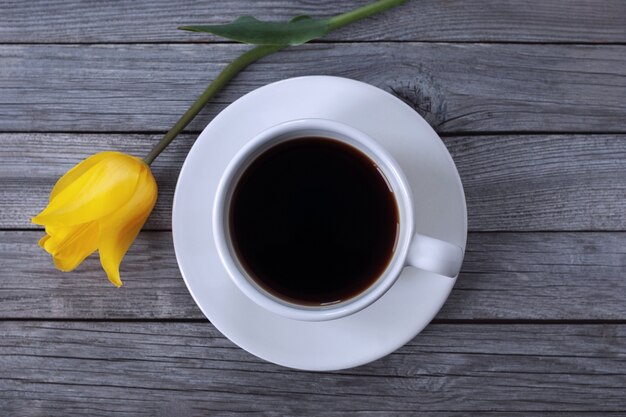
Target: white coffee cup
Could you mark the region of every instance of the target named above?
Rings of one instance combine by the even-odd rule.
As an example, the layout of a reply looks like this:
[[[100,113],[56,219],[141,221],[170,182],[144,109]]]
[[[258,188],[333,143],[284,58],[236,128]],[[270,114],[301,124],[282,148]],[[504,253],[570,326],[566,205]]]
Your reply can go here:
[[[266,129],[253,138],[236,154],[227,167],[220,181],[213,211],[213,222],[214,238],[220,258],[231,279],[243,293],[258,305],[276,314],[292,319],[310,321],[332,320],[355,313],[370,305],[383,295],[396,281],[405,267],[414,267],[441,275],[443,279],[456,277],[459,273],[463,258],[463,250],[456,245],[431,237],[415,233],[414,224],[413,198],[409,184],[398,163],[376,142],[364,133],[346,124],[324,119],[300,119],[282,123]],[[233,191],[240,177],[253,160],[273,146],[286,141],[312,136],[329,138],[340,141],[357,149],[366,155],[376,164],[387,180],[395,197],[399,215],[399,231],[395,250],[386,268],[374,283],[361,293],[340,303],[324,306],[301,305],[281,299],[265,290],[251,278],[238,259],[230,238],[228,213]]]

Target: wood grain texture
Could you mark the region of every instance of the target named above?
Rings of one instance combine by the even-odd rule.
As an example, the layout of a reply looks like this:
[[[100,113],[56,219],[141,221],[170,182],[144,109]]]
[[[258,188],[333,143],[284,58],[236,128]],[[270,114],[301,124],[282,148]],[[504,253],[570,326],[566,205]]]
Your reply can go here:
[[[453,292],[438,316],[437,320],[626,320],[626,279],[626,233],[470,233],[462,271]],[[30,231],[0,232],[0,263],[3,267],[0,280],[0,319],[199,319],[204,318],[187,291],[178,269],[169,232],[143,232],[122,262],[123,288],[118,290],[109,284],[95,254],[73,273],[63,273],[54,269],[50,257],[35,244],[41,233]]]
[[[620,412],[626,405],[623,394],[626,387],[626,325],[432,325],[396,353],[366,366],[337,372],[312,373],[290,370],[264,362],[236,347],[207,323],[3,322],[0,326],[0,396],[4,412],[26,416],[45,415],[81,416],[92,412],[96,415],[134,415],[161,416],[204,415],[223,412],[248,413],[267,411],[275,415],[339,415],[341,411],[352,413],[386,413],[463,411],[467,413],[520,411],[559,412],[588,410],[598,412]]]
[[[44,206],[55,180],[81,159],[97,151],[115,149],[141,156],[171,126],[217,73],[245,48],[207,35],[176,31],[180,24],[225,22],[245,13],[266,19],[286,19],[302,13],[325,17],[365,4],[368,0],[165,1],[5,0],[0,4],[0,416],[218,416],[265,415],[466,417],[471,416],[626,416],[626,100],[626,3],[622,0],[444,0],[415,0],[380,16],[344,28],[317,42],[268,57],[240,74],[153,165],[161,193],[153,216],[122,263],[123,289],[111,287],[94,255],[71,274],[55,271],[49,258],[36,244],[41,232],[27,220]],[[172,194],[181,165],[198,132],[229,103],[253,89],[280,79],[309,74],[338,75],[365,81],[401,97],[440,132],[459,169],[466,192],[470,233],[462,272],[446,304],[428,328],[396,353],[363,367],[331,373],[297,372],[262,361],[235,346],[206,321],[190,296],[179,273],[172,246],[170,227]]]
[[[469,229],[474,231],[609,230],[626,230],[626,135],[494,135],[490,136],[464,136],[443,138],[456,163],[464,185],[468,208]],[[159,135],[127,134],[0,134],[0,216],[0,228],[36,228],[28,220],[46,205],[49,193],[58,178],[80,160],[95,152],[105,150],[117,150],[143,156],[158,139]],[[153,170],[159,184],[159,200],[146,228],[152,229],[170,229],[172,198],[178,173],[196,135],[181,135],[155,162]]]
[[[64,1],[34,1],[4,0],[0,17],[0,42],[180,42],[204,40],[213,41],[217,38],[180,32],[175,29],[183,24],[223,23],[242,15],[250,15],[269,20],[286,20],[303,13],[318,17],[331,16],[367,4],[367,0],[317,1],[298,1],[272,0],[249,2],[226,0],[203,2],[184,0],[173,2],[162,0],[114,1],[83,2],[78,0]],[[626,19],[626,7],[621,0],[603,0],[601,4],[587,0],[533,0],[521,2],[513,0],[446,0],[414,0],[383,15],[355,24],[329,36],[329,40],[352,40],[369,41],[392,40],[417,41],[449,41],[564,42],[626,42],[626,33],[623,23]]]
[[[471,44],[382,43],[362,44],[339,43],[307,45],[272,55],[255,64],[238,76],[190,126],[191,130],[200,131],[214,115],[235,99],[257,87],[289,77],[313,74],[337,75],[362,80],[396,94],[420,112],[441,133],[475,132],[626,132],[626,46]],[[0,131],[85,132],[165,131],[170,127],[222,68],[247,47],[230,44],[146,44],[140,45],[0,45]]]

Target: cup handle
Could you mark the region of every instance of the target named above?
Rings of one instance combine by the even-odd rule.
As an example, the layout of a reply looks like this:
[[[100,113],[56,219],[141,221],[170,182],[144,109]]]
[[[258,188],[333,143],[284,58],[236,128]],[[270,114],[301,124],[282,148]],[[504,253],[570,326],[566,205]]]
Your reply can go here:
[[[459,274],[464,255],[461,247],[429,236],[419,234],[415,234],[410,244],[406,262],[407,266],[411,266],[420,269],[448,277],[454,278]]]

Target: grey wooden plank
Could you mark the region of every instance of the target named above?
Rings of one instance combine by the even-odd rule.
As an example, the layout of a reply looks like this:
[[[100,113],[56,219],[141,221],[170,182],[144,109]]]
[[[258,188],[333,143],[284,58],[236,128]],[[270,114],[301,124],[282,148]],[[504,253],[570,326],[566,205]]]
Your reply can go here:
[[[626,289],[626,232],[612,233],[470,233],[464,265],[456,286],[436,320],[626,320],[626,307],[624,300]],[[0,319],[199,319],[204,318],[188,293],[178,270],[169,232],[143,232],[122,263],[123,288],[119,289],[110,286],[95,254],[73,273],[63,273],[55,270],[49,257],[35,244],[41,233],[32,231],[0,231],[0,264],[3,268],[0,274]]]
[[[614,233],[487,233],[469,234],[465,258],[461,274],[450,297],[437,318],[448,319],[516,319],[583,320],[626,319],[626,307],[622,301],[626,292],[626,232]]]
[[[92,255],[75,272],[63,273],[55,269],[48,254],[38,247],[37,242],[41,232],[0,232],[0,264],[2,268],[0,275],[0,318],[35,318],[94,319],[199,319],[204,317],[189,294],[177,266],[170,232],[142,232],[127,254],[121,268],[124,285],[120,290],[109,284],[96,254]]]
[[[468,207],[469,230],[491,231],[498,230],[534,231],[541,230],[626,230],[626,136],[616,135],[550,135],[450,137],[443,139],[457,165],[465,190]]]
[[[473,231],[608,230],[626,230],[626,135],[495,135],[447,137],[443,139],[458,167],[465,189],[468,207],[469,228]],[[29,219],[45,206],[50,191],[55,181],[76,163],[90,154],[102,150],[119,150],[143,156],[158,139],[159,135],[127,134],[0,134],[0,181],[3,185],[0,189],[0,228],[34,228]],[[176,179],[185,157],[197,135],[181,135],[152,166],[159,185],[160,197],[147,227],[151,229],[169,229],[171,225],[171,205]]]
[[[626,46],[405,43],[342,43],[306,45],[265,58],[238,76],[190,126],[191,130],[199,130],[228,103],[257,87],[285,78],[310,74],[338,75],[362,80],[397,94],[423,114],[438,131],[446,133],[471,132],[624,132],[626,111]],[[44,132],[97,131],[164,131],[171,127],[220,69],[247,47],[230,44],[143,44],[139,45],[0,45],[0,131],[40,131]]]
[[[337,415],[340,411],[381,413],[426,412],[567,412],[571,411],[618,412],[626,409],[626,399],[623,394],[626,387],[626,325],[433,325],[394,354],[368,365],[338,372],[313,373],[290,370],[261,361],[236,347],[207,323],[3,322],[0,326],[0,398],[5,412],[28,416],[41,414],[71,416],[94,412],[98,415],[195,415],[226,412],[238,413],[267,411],[276,415]]]
[[[213,1],[209,4],[190,0],[181,0],[174,3],[164,0],[82,2],[77,0],[67,1],[30,1],[9,0],[3,2],[3,10],[0,16],[0,42],[181,42],[214,38],[177,32],[176,27],[183,24],[223,23],[245,14],[271,20],[286,20],[296,15],[331,16],[368,3],[364,0],[324,1],[309,2],[305,1],[272,0],[260,2],[227,0]],[[534,0],[522,2],[511,0],[450,0],[443,2],[436,0],[410,1],[385,15],[348,27],[328,38],[335,40],[485,41],[535,42],[625,42],[626,36],[623,23],[626,19],[626,7],[621,0],[603,0],[601,6],[596,2],[585,0],[558,1]]]

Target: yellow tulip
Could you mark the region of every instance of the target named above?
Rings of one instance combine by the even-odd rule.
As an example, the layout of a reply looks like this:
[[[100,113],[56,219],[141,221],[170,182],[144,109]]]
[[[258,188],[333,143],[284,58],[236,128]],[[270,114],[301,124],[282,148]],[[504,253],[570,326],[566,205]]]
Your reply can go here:
[[[45,227],[46,234],[38,243],[52,256],[56,267],[62,271],[70,271],[77,267],[83,260],[95,251],[99,251],[101,264],[110,281],[118,287],[122,285],[119,272],[119,267],[122,259],[148,217],[154,206],[157,196],[157,185],[149,167],[142,159],[118,152],[102,152],[85,159],[60,178],[51,192],[48,206],[31,221]]]

